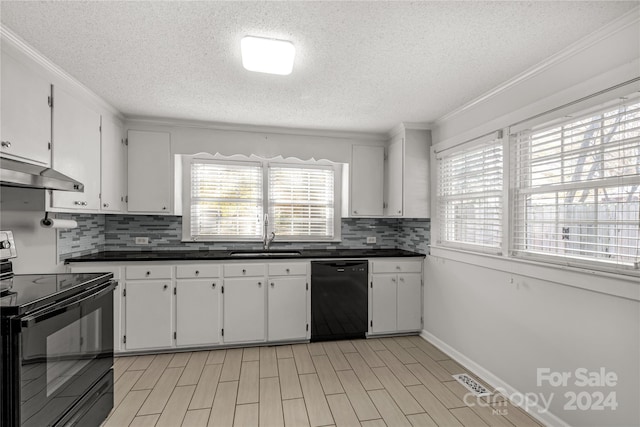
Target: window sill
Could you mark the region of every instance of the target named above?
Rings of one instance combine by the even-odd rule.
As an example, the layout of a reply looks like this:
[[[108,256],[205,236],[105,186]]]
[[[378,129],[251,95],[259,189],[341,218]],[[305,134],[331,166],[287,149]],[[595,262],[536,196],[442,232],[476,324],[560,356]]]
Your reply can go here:
[[[430,256],[437,258],[465,263],[507,273],[515,276],[519,276],[542,280],[563,285],[633,300],[640,301],[640,277],[630,270],[619,273],[612,273],[592,269],[573,267],[535,261],[512,257],[478,253],[445,247],[431,245]]]

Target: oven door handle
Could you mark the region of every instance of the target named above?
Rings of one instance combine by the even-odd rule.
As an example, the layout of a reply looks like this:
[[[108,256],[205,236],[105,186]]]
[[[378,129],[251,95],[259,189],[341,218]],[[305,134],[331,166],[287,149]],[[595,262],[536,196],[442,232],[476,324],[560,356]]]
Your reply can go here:
[[[71,302],[63,301],[57,304],[42,309],[22,319],[21,322],[22,327],[30,327],[39,322],[49,318],[56,314],[63,312],[81,305],[89,300],[100,298],[105,294],[113,291],[116,287],[116,281],[111,280],[104,286],[99,285],[88,290],[78,296],[80,297],[85,296],[79,299],[75,299]]]

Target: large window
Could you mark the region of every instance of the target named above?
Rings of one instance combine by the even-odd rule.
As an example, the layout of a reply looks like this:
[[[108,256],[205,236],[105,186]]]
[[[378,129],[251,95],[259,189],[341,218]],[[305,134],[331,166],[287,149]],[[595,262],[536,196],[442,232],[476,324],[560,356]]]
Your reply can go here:
[[[183,223],[183,240],[254,241],[262,239],[274,232],[278,241],[335,241],[340,239],[340,195],[337,190],[340,186],[340,177],[337,166],[327,162],[273,161],[255,158],[246,161],[234,159],[245,156],[234,156],[233,160],[216,156],[206,157],[188,157],[184,164],[185,192],[188,196],[185,200]]]
[[[439,232],[438,243],[447,246],[468,248],[481,251],[497,253],[501,250],[502,236],[503,151],[501,135],[497,133],[481,141],[477,141],[471,144],[471,148],[467,148],[469,144],[465,144],[463,148],[453,148],[438,155],[438,186],[437,199],[439,222]]]
[[[637,98],[631,101],[624,100],[517,132],[512,136],[513,218],[513,250],[516,255],[531,257],[537,256],[566,263],[599,263],[638,269],[640,253],[640,102]]]

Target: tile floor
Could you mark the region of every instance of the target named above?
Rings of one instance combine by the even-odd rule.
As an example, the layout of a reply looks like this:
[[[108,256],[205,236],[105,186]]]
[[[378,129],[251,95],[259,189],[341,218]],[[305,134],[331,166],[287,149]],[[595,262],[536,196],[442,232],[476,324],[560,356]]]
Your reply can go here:
[[[526,412],[510,404],[500,395],[482,398],[463,399],[467,390],[450,376],[465,372],[473,375],[431,344],[418,336],[331,342],[123,357],[115,358],[115,406],[104,427],[147,426],[363,426],[367,427],[388,426],[540,426]]]

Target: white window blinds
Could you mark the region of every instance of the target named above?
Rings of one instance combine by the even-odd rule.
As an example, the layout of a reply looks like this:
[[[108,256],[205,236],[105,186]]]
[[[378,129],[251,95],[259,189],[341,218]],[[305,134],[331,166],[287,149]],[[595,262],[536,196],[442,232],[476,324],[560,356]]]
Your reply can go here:
[[[281,165],[270,165],[268,179],[269,185],[269,216],[274,234],[290,239],[333,239],[335,223],[334,194],[334,168],[330,167],[322,168],[285,166]]]
[[[438,207],[439,244],[495,253],[500,253],[502,238],[503,155],[502,140],[497,133],[490,141],[469,148],[451,149],[450,153],[445,152],[437,159],[438,169],[437,203]]]
[[[512,135],[513,158],[512,171],[514,192],[513,205],[513,250],[516,255],[552,257],[565,263],[599,262],[637,268],[640,260],[640,100],[624,100],[593,110],[518,132]]]
[[[191,216],[190,230],[191,236],[225,238],[258,238],[262,237],[263,191],[263,174],[262,164],[258,163],[228,162],[220,163],[194,160],[191,166]]]

